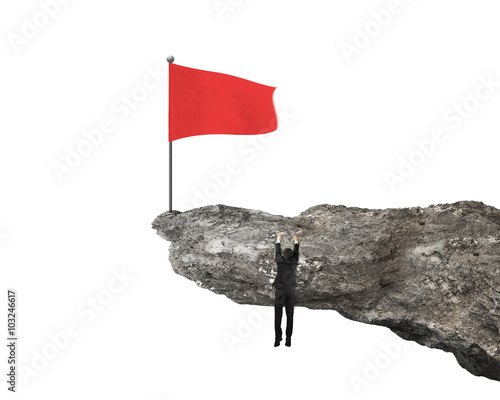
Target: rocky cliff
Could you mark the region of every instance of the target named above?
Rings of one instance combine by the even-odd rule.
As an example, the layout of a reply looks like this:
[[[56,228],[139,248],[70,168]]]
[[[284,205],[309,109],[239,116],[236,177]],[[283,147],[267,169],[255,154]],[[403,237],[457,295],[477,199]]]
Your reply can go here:
[[[291,247],[294,232],[300,236],[300,256],[297,273],[296,305],[313,309],[331,309],[352,320],[387,327],[404,339],[453,353],[461,366],[473,374],[500,381],[500,210],[480,202],[462,201],[456,203],[397,209],[367,209],[328,205],[313,206],[293,218],[252,210],[220,205],[202,207],[184,212],[166,212],[157,217],[152,224],[162,238],[170,242],[169,259],[175,272],[195,282],[201,287],[223,295],[240,304],[273,306],[274,291],[271,285],[275,275],[274,248],[276,233],[283,233],[283,247]]]

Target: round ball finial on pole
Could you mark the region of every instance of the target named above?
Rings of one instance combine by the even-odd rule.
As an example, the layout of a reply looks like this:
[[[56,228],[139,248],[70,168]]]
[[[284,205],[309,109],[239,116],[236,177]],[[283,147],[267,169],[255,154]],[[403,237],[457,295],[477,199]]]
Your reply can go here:
[[[174,57],[171,55],[170,54],[167,58],[167,60],[169,63],[173,63],[174,61]]]

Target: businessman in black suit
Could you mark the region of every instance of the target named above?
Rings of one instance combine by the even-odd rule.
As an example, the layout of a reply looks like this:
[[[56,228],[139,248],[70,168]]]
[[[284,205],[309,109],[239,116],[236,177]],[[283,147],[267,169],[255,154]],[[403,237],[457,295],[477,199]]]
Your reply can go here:
[[[295,234],[293,238],[294,242],[294,249],[286,248],[281,253],[281,244],[282,236],[278,233],[275,248],[275,260],[277,263],[277,275],[273,283],[273,287],[275,287],[275,340],[274,347],[279,346],[282,339],[282,333],[281,324],[284,305],[285,307],[287,319],[286,332],[286,339],[285,346],[291,347],[291,338],[293,327],[293,319],[296,281],[295,277],[295,273],[298,261],[299,249],[298,236]]]

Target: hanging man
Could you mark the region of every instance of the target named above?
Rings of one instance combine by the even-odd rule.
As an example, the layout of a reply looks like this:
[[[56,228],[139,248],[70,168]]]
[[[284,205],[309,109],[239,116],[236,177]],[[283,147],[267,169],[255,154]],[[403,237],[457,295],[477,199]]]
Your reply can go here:
[[[279,346],[282,339],[282,333],[281,324],[284,305],[285,307],[287,319],[286,330],[286,339],[285,346],[291,347],[291,338],[293,327],[293,319],[296,281],[295,278],[295,273],[298,261],[299,249],[298,236],[295,234],[293,238],[294,242],[294,249],[286,248],[281,253],[281,245],[282,235],[278,233],[275,248],[275,260],[277,264],[277,275],[273,283],[273,287],[275,287],[275,347]]]

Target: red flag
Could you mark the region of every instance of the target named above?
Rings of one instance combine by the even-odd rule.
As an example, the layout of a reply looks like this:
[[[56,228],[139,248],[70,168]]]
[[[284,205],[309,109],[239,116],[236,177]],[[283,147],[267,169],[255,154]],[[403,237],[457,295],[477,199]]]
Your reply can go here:
[[[277,118],[272,98],[275,88],[230,75],[185,67],[169,62],[169,142],[186,137],[210,134],[232,134],[247,135],[268,133],[277,129]]]

